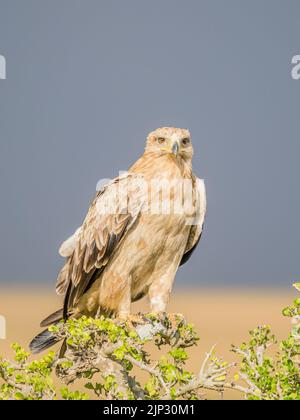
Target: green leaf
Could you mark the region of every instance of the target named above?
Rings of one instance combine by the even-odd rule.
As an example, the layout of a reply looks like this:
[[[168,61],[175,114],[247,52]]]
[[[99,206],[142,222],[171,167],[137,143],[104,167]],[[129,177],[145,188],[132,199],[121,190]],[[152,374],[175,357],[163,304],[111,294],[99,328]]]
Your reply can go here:
[[[24,400],[26,399],[24,395],[20,392],[16,392],[15,395],[15,399],[18,400]]]

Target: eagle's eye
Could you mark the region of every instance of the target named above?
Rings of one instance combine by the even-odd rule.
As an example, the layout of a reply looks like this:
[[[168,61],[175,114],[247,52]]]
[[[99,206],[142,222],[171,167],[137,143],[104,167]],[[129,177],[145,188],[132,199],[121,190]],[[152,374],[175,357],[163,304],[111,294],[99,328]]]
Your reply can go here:
[[[181,142],[184,146],[188,146],[186,145],[190,144],[190,139],[189,138],[185,138],[184,139],[183,138]]]
[[[167,140],[163,137],[158,137],[158,139],[157,139],[159,144],[164,144],[166,141]]]

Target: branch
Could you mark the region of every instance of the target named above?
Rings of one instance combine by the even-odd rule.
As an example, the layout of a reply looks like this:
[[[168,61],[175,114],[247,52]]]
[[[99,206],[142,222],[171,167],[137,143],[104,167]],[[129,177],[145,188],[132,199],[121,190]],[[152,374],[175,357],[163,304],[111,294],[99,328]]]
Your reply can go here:
[[[165,382],[160,372],[156,369],[142,362],[137,360],[131,356],[130,355],[126,355],[128,356],[125,356],[125,359],[130,362],[134,365],[138,367],[142,370],[145,371],[154,376],[158,379],[165,391],[168,396],[170,396],[170,390],[166,383]]]

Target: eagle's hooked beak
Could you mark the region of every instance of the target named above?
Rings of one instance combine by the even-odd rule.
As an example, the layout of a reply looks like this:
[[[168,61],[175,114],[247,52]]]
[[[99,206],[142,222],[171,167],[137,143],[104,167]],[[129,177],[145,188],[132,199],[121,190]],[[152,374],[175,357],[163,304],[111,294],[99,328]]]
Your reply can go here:
[[[179,151],[179,145],[177,141],[172,145],[172,150],[171,148],[172,154],[174,154],[176,157]]]

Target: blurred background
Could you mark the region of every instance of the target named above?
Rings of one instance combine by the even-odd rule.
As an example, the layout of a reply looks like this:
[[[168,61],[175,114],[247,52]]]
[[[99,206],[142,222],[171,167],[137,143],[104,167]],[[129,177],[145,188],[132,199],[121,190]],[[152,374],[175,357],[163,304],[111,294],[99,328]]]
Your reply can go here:
[[[195,151],[194,170],[207,183],[208,211],[203,237],[191,260],[179,270],[171,305],[173,312],[183,312],[200,330],[203,346],[218,342],[222,353],[226,353],[230,343],[244,339],[248,329],[259,323],[272,323],[281,335],[289,329],[288,321],[280,318],[280,308],[288,303],[293,295],[291,284],[299,279],[299,216],[300,212],[299,177],[299,117],[300,83],[291,77],[292,57],[300,53],[300,3],[296,0],[241,1],[237,0],[166,0],[162,1],[74,0],[0,0],[0,54],[6,58],[6,80],[0,80],[0,313],[7,318],[7,341],[0,340],[0,352],[8,352],[8,342],[18,340],[25,346],[33,333],[37,333],[39,320],[60,304],[54,293],[54,281],[63,261],[58,254],[59,244],[81,224],[94,193],[99,179],[113,177],[125,170],[142,154],[147,133],[158,127],[167,125],[190,128]]]

